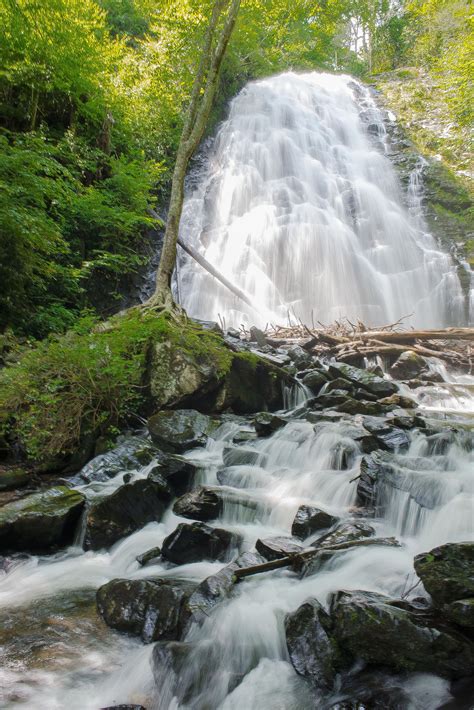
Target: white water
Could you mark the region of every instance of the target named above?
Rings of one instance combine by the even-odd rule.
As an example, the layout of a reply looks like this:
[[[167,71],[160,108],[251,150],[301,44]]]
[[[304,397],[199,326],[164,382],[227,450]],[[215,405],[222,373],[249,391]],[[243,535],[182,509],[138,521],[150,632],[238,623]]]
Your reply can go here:
[[[256,308],[251,310],[185,254],[180,255],[179,294],[185,308],[194,317],[217,320],[219,315],[231,326],[287,322],[288,312],[306,323],[321,321],[327,323],[340,317],[357,318],[370,325],[380,325],[413,314],[411,323],[424,327],[463,323],[464,297],[451,257],[441,251],[428,231],[420,210],[420,180],[422,165],[416,165],[405,201],[393,168],[384,153],[387,139],[381,111],[377,108],[368,89],[347,76],[314,73],[304,74],[288,73],[248,84],[232,102],[228,119],[223,123],[208,159],[208,167],[197,188],[186,198],[180,236],[201,252],[220,272],[249,295]]]

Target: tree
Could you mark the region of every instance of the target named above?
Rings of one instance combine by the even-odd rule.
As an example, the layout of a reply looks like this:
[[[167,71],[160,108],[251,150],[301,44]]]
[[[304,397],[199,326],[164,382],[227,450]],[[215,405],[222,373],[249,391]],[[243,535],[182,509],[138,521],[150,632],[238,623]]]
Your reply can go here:
[[[220,70],[230,38],[232,34],[240,7],[240,0],[215,0],[205,37],[189,104],[186,112],[173,174],[167,224],[157,277],[155,293],[147,306],[164,308],[169,310],[174,307],[171,291],[171,278],[175,266],[178,235],[184,197],[184,182],[187,168],[190,160],[202,139],[211,110],[218,83]]]

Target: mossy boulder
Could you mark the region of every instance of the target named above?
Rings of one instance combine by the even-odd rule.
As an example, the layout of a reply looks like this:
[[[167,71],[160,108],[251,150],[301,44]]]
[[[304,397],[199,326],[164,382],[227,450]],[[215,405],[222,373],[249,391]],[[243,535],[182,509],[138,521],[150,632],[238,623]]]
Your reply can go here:
[[[0,547],[4,550],[29,551],[47,551],[52,548],[69,544],[73,541],[74,533],[85,502],[84,496],[78,491],[62,486],[57,486],[10,503],[0,508]]]
[[[407,350],[401,354],[390,368],[390,373],[395,379],[406,380],[421,377],[429,368],[427,361],[419,354],[413,351]]]
[[[332,597],[330,613],[333,626],[332,632],[340,648],[354,659],[362,660],[371,665],[386,667],[394,671],[433,673],[450,678],[458,678],[470,675],[474,666],[474,644],[461,634],[439,623],[428,614],[400,600],[396,600],[381,594],[362,591],[340,591]]]
[[[181,611],[184,602],[196,587],[196,583],[187,580],[169,579],[152,579],[142,580],[115,579],[99,588],[96,595],[97,609],[107,625],[116,630],[135,636],[140,636],[145,643],[161,640],[177,640],[180,636],[182,628],[181,619]]]
[[[417,555],[414,561],[415,570],[436,605],[441,605],[468,598],[474,597],[474,542],[461,542],[457,543],[448,543],[433,549],[429,552]]]

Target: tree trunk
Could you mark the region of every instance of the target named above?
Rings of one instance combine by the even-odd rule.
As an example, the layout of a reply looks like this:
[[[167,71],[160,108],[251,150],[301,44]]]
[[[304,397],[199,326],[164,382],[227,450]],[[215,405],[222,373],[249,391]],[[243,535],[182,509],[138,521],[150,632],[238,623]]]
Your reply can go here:
[[[171,299],[171,280],[176,261],[176,252],[179,228],[184,196],[184,181],[189,161],[202,139],[211,110],[218,82],[220,68],[236,21],[240,6],[240,0],[215,0],[209,25],[206,34],[198,70],[196,75],[179,145],[173,175],[168,216],[160,262],[157,275],[156,290],[152,301],[166,302]],[[223,15],[222,27],[216,39],[219,22]]]

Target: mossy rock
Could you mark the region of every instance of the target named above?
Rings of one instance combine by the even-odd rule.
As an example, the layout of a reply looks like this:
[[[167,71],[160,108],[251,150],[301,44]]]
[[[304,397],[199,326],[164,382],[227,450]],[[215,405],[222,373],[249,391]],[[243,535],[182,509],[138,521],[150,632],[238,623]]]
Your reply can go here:
[[[58,486],[44,491],[27,496],[17,501],[12,502],[0,508],[0,546],[6,550],[29,551],[46,551],[54,547],[67,545],[72,542],[75,529],[85,502],[84,496],[78,491],[62,486]]]
[[[21,468],[0,468],[0,491],[7,491],[22,487],[28,484],[31,479],[31,473]]]
[[[417,555],[414,561],[415,570],[436,605],[448,604],[454,601],[474,597],[474,542],[461,542],[457,543],[448,543],[433,549],[429,552]]]

